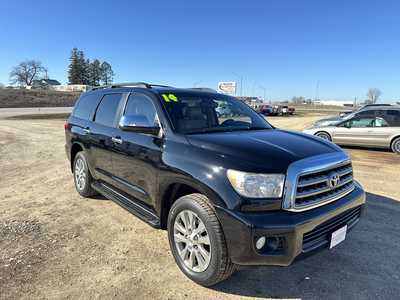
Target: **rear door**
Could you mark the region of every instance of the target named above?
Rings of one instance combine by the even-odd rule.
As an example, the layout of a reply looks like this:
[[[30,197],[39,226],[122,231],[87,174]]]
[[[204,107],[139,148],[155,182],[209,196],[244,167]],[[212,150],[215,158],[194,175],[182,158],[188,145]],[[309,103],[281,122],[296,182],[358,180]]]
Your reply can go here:
[[[89,167],[91,170],[92,164],[90,152],[90,144],[91,144],[89,128],[96,109],[101,99],[101,94],[92,92],[83,94],[78,100],[68,120],[71,129],[66,131],[66,150],[69,155],[71,152],[71,145],[76,142],[80,144],[85,148],[89,155],[87,156]]]
[[[111,152],[113,149],[113,144],[112,137],[116,135],[117,128],[116,130],[117,115],[119,114],[121,101],[124,94],[120,93],[110,93],[103,96],[100,103],[97,108],[92,125],[89,129],[90,130],[91,144],[91,154],[93,162],[94,172],[95,172],[94,176],[111,184],[113,184],[112,175],[112,157]]]

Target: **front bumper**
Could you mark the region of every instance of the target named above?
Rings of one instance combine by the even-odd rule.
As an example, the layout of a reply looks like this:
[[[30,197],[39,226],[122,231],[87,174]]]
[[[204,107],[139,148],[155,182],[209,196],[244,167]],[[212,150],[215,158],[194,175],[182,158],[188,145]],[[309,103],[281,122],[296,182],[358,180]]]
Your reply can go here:
[[[351,193],[336,201],[317,208],[302,212],[291,212],[283,210],[255,213],[247,213],[228,210],[220,207],[215,207],[224,231],[230,257],[233,263],[241,265],[267,265],[288,266],[298,257],[312,253],[319,249],[328,247],[329,245],[327,238],[335,230],[345,225],[350,229],[355,225],[364,211],[365,197],[365,193],[360,185],[356,183],[356,187]],[[264,236],[273,238],[278,237],[283,241],[280,250],[272,252],[261,252],[256,250],[255,245],[255,241],[259,236]],[[321,232],[323,229],[325,233],[312,243],[308,242],[315,232]]]

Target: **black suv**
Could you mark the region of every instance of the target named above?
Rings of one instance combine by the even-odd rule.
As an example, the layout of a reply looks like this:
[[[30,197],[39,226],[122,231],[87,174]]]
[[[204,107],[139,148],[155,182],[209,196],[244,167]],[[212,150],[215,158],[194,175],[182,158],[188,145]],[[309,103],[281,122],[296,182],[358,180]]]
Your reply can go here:
[[[331,248],[345,239],[346,233],[359,221],[365,202],[365,194],[362,188],[354,179],[350,157],[337,146],[320,138],[274,128],[260,115],[236,98],[205,89],[184,89],[140,83],[103,87],[82,94],[65,126],[67,155],[70,160],[76,188],[79,194],[87,198],[99,193],[114,201],[153,227],[167,229],[172,253],[179,267],[189,278],[202,285],[209,286],[229,277],[235,269],[235,265],[271,265],[288,266],[296,259],[323,248]],[[218,107],[228,107],[236,112],[229,116],[218,114]]]

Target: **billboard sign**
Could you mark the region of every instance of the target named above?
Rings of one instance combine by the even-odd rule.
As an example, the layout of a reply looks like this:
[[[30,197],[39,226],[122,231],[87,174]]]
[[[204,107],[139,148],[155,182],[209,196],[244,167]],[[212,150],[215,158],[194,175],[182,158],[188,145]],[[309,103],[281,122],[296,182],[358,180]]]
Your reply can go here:
[[[236,93],[236,82],[232,81],[228,82],[219,82],[218,85],[218,89],[217,89],[219,93],[222,93],[230,95],[235,95]]]

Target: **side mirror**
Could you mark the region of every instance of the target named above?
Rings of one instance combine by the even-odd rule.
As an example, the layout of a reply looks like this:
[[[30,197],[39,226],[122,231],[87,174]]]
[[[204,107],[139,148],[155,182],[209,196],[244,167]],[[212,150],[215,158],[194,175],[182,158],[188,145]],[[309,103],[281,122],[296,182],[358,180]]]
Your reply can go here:
[[[351,128],[351,126],[350,122],[345,122],[344,125],[345,128]]]
[[[126,115],[121,118],[119,124],[119,128],[124,131],[134,132],[139,133],[148,134],[157,136],[158,135],[160,131],[160,127],[150,123],[146,116],[142,115]]]

